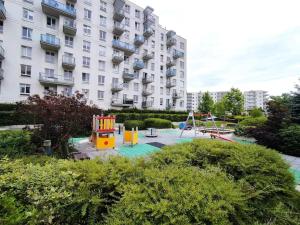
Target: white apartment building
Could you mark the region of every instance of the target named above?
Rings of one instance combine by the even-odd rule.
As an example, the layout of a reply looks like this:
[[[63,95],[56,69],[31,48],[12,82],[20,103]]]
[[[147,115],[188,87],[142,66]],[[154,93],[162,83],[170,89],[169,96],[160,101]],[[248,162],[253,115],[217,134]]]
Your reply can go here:
[[[223,98],[228,92],[226,91],[220,91],[218,92],[209,92],[210,95],[215,103],[218,102],[220,102]]]
[[[188,92],[187,95],[187,111],[194,111],[194,112],[198,111],[199,103],[200,99],[201,101],[202,96],[200,96],[201,92]]]
[[[72,0],[63,1],[49,0],[0,0],[0,67],[0,102],[4,103],[24,100],[30,95],[36,94],[43,95],[53,92],[66,95],[71,95],[77,91],[85,94],[89,104],[94,104],[104,109],[112,108],[121,109],[125,107],[134,107],[146,109],[163,109],[186,110],[186,40],[171,30],[166,30],[160,25],[158,16],[154,15],[151,7],[142,8],[131,2],[123,0],[86,0],[82,1]]]
[[[253,90],[249,91],[245,91],[244,94],[244,106],[245,110],[251,110],[254,108],[260,108],[266,111],[266,107],[267,97],[268,96],[266,91],[260,90]]]

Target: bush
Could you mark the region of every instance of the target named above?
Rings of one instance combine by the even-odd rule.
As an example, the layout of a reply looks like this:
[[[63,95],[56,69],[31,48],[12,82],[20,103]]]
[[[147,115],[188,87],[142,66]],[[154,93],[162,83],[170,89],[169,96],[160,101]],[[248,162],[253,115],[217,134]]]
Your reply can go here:
[[[145,128],[157,128],[161,129],[166,128],[172,128],[172,122],[170,120],[154,118],[144,119]]]
[[[128,120],[124,122],[124,127],[125,125],[126,130],[132,130],[132,127],[134,130],[137,126],[139,130],[141,130],[145,129],[145,126],[143,121],[137,120]]]
[[[300,156],[300,125],[299,125],[293,124],[295,125],[291,125],[286,128],[279,130],[279,135],[281,139],[282,145],[281,143],[280,149],[283,153],[296,156]]]
[[[267,118],[263,116],[261,117],[252,117],[242,120],[239,124],[243,126],[260,126],[264,124],[267,120]]]
[[[177,114],[163,113],[165,114],[157,113],[125,113],[121,112],[119,113],[117,112],[113,114],[116,115],[116,121],[119,123],[123,123],[127,120],[144,120],[150,118],[156,118],[165,119],[169,120],[173,122],[178,122],[185,121],[187,117],[187,114]]]
[[[0,158],[7,156],[11,158],[13,157],[17,157],[31,154],[33,151],[33,147],[31,144],[31,133],[27,131],[22,131],[17,130],[13,131],[0,131]]]

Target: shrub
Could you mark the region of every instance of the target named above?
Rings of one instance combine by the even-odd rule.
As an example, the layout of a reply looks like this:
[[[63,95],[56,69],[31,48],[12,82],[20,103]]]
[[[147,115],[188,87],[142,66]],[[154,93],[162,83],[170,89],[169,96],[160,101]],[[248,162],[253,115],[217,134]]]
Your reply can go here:
[[[252,117],[242,120],[239,124],[243,126],[260,126],[264,124],[267,120],[267,118],[263,116],[261,117]]]
[[[170,120],[154,118],[144,119],[145,128],[161,128],[159,129],[166,128],[172,128],[172,124]]]
[[[145,127],[145,125],[143,121],[137,120],[128,120],[124,122],[124,127],[125,125],[126,130],[131,130],[133,128],[135,129],[137,126],[139,130],[143,130]]]
[[[300,125],[293,124],[295,125],[291,125],[286,128],[279,130],[279,134],[282,143],[280,147],[281,152],[292,155],[296,156],[300,156]]]
[[[0,158],[4,156],[13,157],[19,157],[19,156],[31,154],[33,151],[33,147],[31,144],[31,133],[27,131],[22,131],[17,130],[13,131],[0,131]]]
[[[255,108],[251,110],[250,109],[249,115],[252,117],[257,118],[258,117],[262,117],[264,115],[262,109],[260,108]]]

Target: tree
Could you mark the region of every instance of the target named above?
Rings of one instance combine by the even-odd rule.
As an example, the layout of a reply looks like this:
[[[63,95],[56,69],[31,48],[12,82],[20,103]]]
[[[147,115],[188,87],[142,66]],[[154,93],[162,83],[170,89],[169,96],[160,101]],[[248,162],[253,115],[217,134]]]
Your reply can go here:
[[[242,113],[244,106],[244,98],[243,94],[239,89],[231,88],[231,91],[227,93],[224,97],[224,100],[225,110],[229,112],[233,115],[239,115]]]
[[[62,157],[67,157],[69,153],[68,144],[68,139],[72,136],[78,136],[89,135],[91,131],[91,126],[92,116],[95,114],[100,114],[101,110],[93,106],[88,106],[85,99],[81,94],[78,93],[71,97],[67,97],[62,95],[49,95],[42,98],[37,95],[31,96],[19,106],[19,112],[33,115],[36,121],[42,124],[41,128],[34,131],[34,138],[39,146],[41,145],[43,140],[51,140],[53,149],[55,153]]]
[[[252,117],[259,117],[263,116],[263,111],[259,108],[252,108],[254,109],[250,110],[249,115]]]
[[[213,108],[214,102],[212,98],[209,93],[210,92],[205,92],[203,96],[202,97],[201,101],[199,103],[199,110],[200,112],[205,113],[211,112]]]
[[[225,116],[225,110],[226,112],[225,107],[224,101],[223,98],[220,102],[216,102],[213,106],[213,110],[212,111],[214,115],[218,117],[222,117]]]
[[[291,104],[291,114],[293,122],[300,124],[300,85],[296,85],[296,92],[294,92],[292,97]]]

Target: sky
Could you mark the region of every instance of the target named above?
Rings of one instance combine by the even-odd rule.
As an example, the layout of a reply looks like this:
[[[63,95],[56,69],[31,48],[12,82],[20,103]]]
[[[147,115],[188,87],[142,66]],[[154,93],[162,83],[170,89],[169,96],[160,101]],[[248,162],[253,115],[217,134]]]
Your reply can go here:
[[[187,39],[187,91],[226,91],[233,87],[238,88],[243,91],[252,90],[267,90],[271,96],[294,91],[294,87],[300,80],[300,0],[176,0],[132,0],[141,7],[150,6],[154,8],[154,13],[159,16],[159,22],[162,26],[175,31],[179,35]]]

